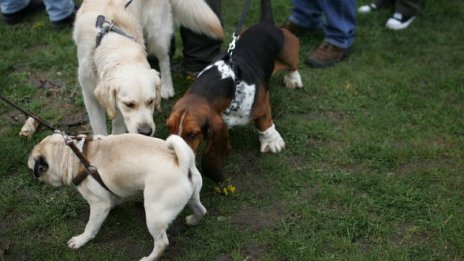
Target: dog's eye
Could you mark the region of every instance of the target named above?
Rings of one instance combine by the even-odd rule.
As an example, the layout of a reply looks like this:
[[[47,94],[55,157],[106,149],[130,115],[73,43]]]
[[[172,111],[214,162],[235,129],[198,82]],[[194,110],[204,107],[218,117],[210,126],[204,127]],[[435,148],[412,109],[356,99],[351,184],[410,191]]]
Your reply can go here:
[[[135,103],[133,102],[125,102],[124,105],[129,108],[134,108],[135,107]]]
[[[151,100],[147,101],[147,105],[150,106],[152,106],[154,102],[154,99],[149,99]]]
[[[186,137],[188,140],[192,140],[196,138],[197,134],[198,133],[188,133],[186,136]]]

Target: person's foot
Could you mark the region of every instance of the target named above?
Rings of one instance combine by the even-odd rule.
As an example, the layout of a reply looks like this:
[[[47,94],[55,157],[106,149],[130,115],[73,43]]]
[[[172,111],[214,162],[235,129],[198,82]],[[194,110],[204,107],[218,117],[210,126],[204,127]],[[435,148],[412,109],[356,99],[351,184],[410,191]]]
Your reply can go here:
[[[300,26],[288,20],[280,27],[287,30],[294,34],[296,36],[301,36],[305,34],[317,32],[316,31],[320,30],[320,28],[308,28]]]
[[[75,11],[68,16],[60,20],[54,21],[51,22],[53,31],[54,30],[61,30],[63,29],[72,27],[72,26],[74,22],[76,13],[75,14]]]
[[[31,1],[27,6],[20,10],[14,13],[6,14],[3,13],[3,19],[7,25],[15,25],[21,22],[25,16],[35,11],[39,10],[44,9],[44,5],[42,1],[36,0],[31,0]]]
[[[329,43],[324,41],[324,42],[307,57],[306,63],[311,67],[319,68],[332,66],[342,61],[345,57],[349,55],[351,48],[341,48]]]
[[[363,14],[372,12],[378,10],[378,8],[376,4],[375,3],[371,3],[369,4],[360,6],[358,9],[358,13],[359,13]]]
[[[412,17],[402,15],[401,13],[397,12],[395,12],[392,17],[388,19],[386,23],[386,27],[393,30],[400,30],[405,29],[415,20],[416,16],[410,16]]]
[[[75,17],[78,10],[80,6],[80,4],[76,4],[73,12],[68,16],[60,20],[51,22],[53,31],[54,30],[61,30],[63,29],[72,27],[75,20]]]

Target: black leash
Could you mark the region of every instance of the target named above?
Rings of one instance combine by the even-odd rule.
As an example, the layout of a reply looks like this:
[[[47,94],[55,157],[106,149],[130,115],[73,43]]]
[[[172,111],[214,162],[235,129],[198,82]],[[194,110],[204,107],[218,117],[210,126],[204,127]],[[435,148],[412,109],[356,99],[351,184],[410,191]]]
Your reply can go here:
[[[100,176],[96,167],[94,166],[86,159],[84,154],[78,149],[73,140],[75,139],[78,140],[84,138],[75,137],[66,135],[63,131],[61,131],[45,121],[39,117],[25,110],[18,106],[2,95],[0,93],[0,99],[4,101],[8,104],[20,111],[26,115],[32,118],[53,132],[61,134],[65,140],[65,144],[71,148],[71,149],[78,158],[83,165],[86,171],[82,172],[79,172],[77,176],[73,178],[72,182],[77,187],[89,174],[103,187],[111,193],[114,194],[104,183]]]
[[[246,0],[244,8],[243,7],[242,12],[238,23],[236,27],[235,31],[232,36],[232,41],[229,45],[229,47],[226,54],[227,55],[230,57],[232,56],[232,53],[235,48],[236,42],[239,38],[240,32],[243,25],[248,11],[251,4],[251,0]]]

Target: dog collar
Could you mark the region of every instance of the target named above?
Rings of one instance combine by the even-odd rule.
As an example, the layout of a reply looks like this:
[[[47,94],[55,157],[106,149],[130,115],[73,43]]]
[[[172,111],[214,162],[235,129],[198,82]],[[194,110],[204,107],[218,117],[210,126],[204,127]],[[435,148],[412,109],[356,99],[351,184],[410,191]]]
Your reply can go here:
[[[96,27],[100,30],[97,34],[96,39],[96,47],[100,46],[101,41],[106,34],[110,32],[114,32],[121,35],[126,37],[134,41],[136,41],[135,37],[125,32],[121,29],[117,27],[114,25],[114,21],[109,22],[105,20],[105,18],[102,14],[97,17],[96,23]]]

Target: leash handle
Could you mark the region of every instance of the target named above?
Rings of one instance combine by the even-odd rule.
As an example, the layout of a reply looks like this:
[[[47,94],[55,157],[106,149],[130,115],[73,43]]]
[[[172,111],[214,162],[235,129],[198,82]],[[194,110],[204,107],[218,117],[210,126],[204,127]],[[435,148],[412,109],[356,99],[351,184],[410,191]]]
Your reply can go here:
[[[32,118],[47,128],[53,131],[56,131],[57,129],[51,125],[49,124],[44,120],[37,116],[36,116],[29,112],[23,109],[16,105],[12,102],[2,95],[0,93],[0,98],[8,104],[20,111],[28,116]]]

